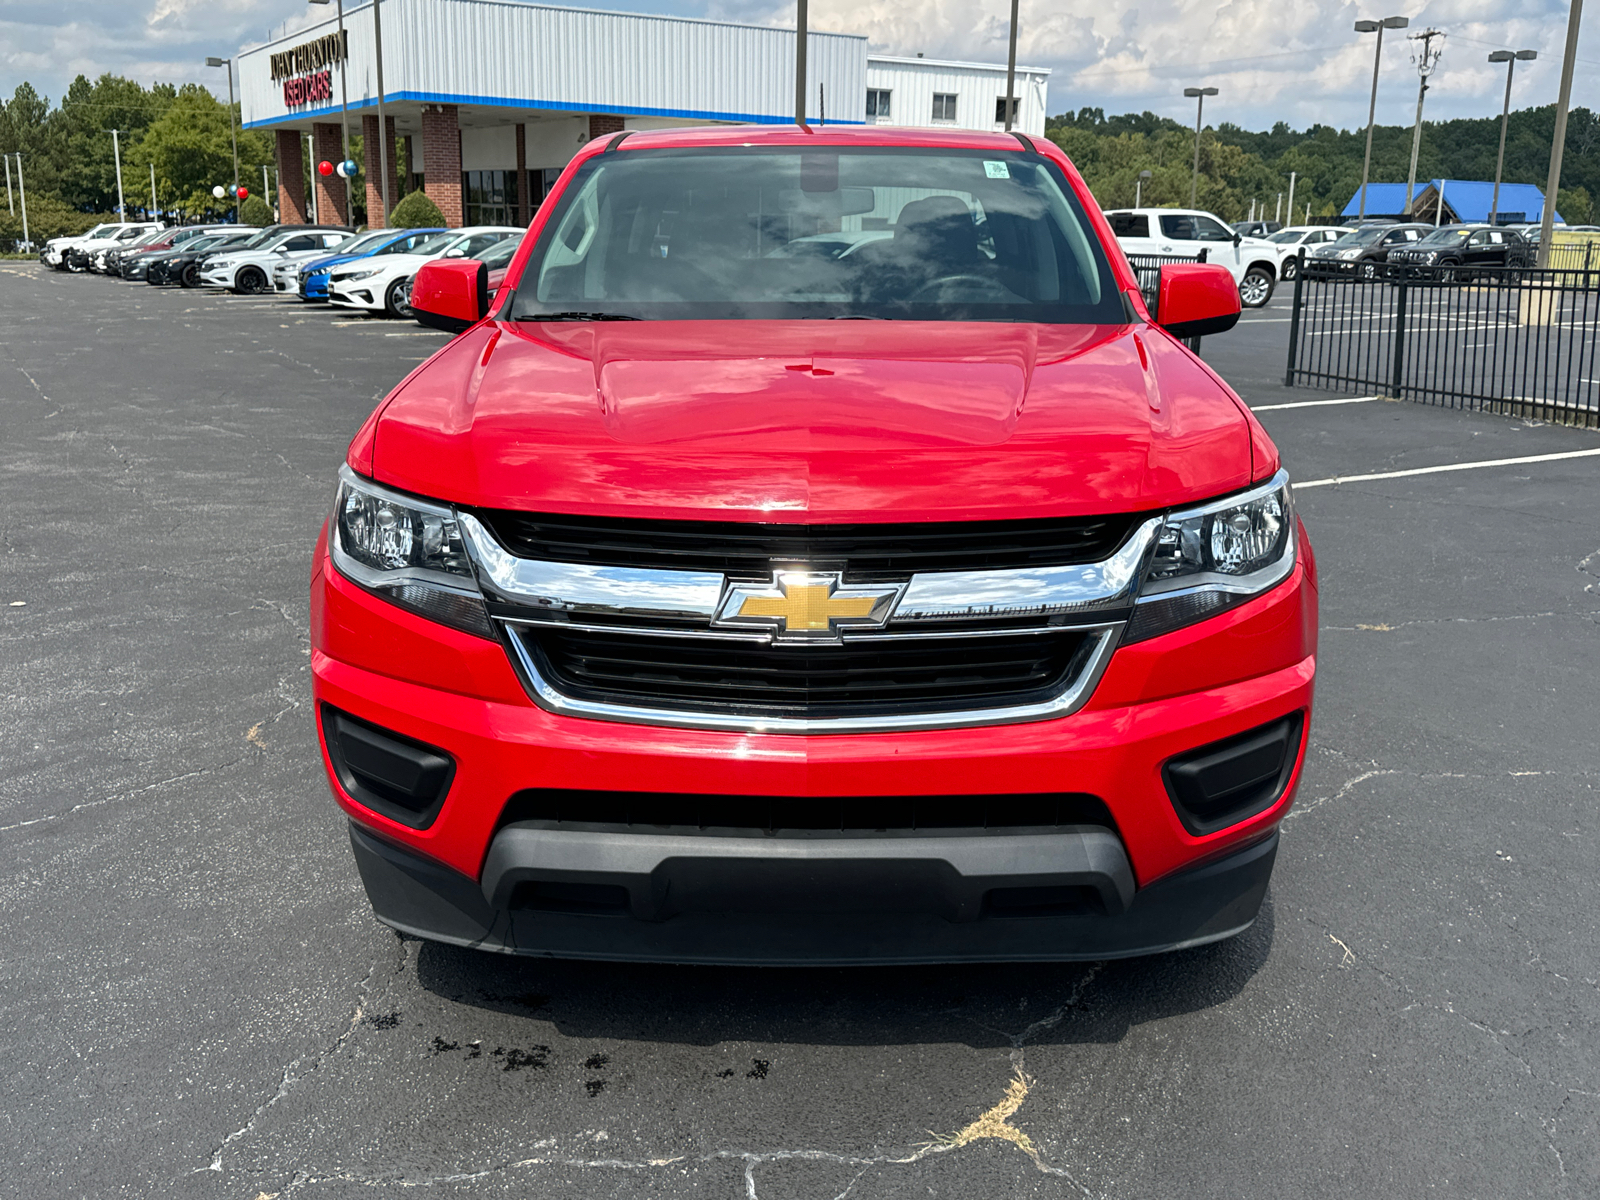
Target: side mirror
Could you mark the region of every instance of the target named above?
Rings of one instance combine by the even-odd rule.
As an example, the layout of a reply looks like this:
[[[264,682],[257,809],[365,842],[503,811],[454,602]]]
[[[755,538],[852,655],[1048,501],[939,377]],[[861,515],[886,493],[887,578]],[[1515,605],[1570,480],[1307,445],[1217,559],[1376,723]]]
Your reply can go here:
[[[1155,322],[1180,339],[1194,338],[1225,332],[1233,328],[1240,318],[1241,306],[1237,285],[1228,269],[1220,264],[1184,263],[1161,266],[1155,315]]]
[[[470,259],[436,259],[421,265],[413,281],[410,302],[414,314],[422,324],[456,334],[465,330],[484,318],[489,309],[488,272],[484,262]]]
[[[1239,246],[1243,240],[1243,236],[1241,233],[1235,232],[1232,237],[1232,242],[1235,247]]]

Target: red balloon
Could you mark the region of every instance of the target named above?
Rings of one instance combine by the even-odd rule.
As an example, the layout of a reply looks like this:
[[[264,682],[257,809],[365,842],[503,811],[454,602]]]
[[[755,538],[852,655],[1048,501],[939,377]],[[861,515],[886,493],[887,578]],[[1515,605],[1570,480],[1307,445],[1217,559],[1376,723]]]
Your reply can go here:
[[[321,175],[325,177],[330,176],[334,170],[334,166],[330,161],[324,160],[318,164],[318,170]]]
[[[241,201],[248,197],[249,193],[247,188],[243,186],[239,186],[237,196]]]

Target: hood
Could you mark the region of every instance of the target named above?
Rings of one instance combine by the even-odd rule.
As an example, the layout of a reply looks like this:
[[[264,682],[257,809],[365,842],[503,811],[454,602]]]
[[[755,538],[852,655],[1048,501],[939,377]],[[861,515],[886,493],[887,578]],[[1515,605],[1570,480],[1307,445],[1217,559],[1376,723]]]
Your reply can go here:
[[[395,269],[415,269],[438,256],[428,255],[406,254],[384,255],[383,260],[376,269],[391,271]]]
[[[299,264],[302,270],[313,271],[332,268],[367,256],[363,255],[324,255]]]
[[[1252,478],[1252,429],[1243,407],[1211,373],[1163,334],[1148,328],[848,321],[484,324],[459,337],[401,385],[376,422],[371,473],[391,486],[465,505],[600,515],[808,522],[953,520],[1062,516],[1162,508],[1241,488]]]

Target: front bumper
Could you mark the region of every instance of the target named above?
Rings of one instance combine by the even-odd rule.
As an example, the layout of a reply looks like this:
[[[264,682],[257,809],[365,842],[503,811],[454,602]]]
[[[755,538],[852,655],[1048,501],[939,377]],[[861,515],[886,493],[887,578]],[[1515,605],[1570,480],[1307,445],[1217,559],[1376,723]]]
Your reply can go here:
[[[1227,936],[1251,921],[1272,865],[1268,843],[1292,800],[1305,752],[1301,736],[1286,781],[1269,806],[1224,829],[1192,834],[1177,813],[1161,772],[1173,757],[1312,708],[1317,603],[1307,555],[1286,581],[1262,597],[1200,624],[1117,650],[1088,703],[1072,716],[1037,723],[936,731],[812,737],[627,725],[555,714],[531,702],[500,644],[448,629],[376,598],[337,574],[320,549],[312,589],[313,672],[320,730],[326,704],[450,755],[455,770],[436,816],[421,829],[397,822],[351,798],[323,753],[335,799],[352,820],[358,863],[379,918],[410,933],[508,952],[706,962],[864,962],[1098,957],[1144,953]],[[579,829],[527,823],[506,808],[525,789],[760,797],[966,797],[975,811],[971,830],[754,838],[678,829]],[[1070,793],[1097,798],[1109,812],[1110,826],[984,830],[988,812],[1012,797]],[[621,888],[626,909],[604,916],[518,904],[516,881]],[[1089,889],[1092,910],[986,916],[985,895],[1015,888]],[[1244,855],[1227,871],[1189,876],[1204,864]],[[910,907],[891,912],[884,879],[898,880],[888,894]]]
[[[381,310],[383,306],[381,300],[375,299],[374,289],[367,285],[365,281],[352,284],[328,284],[327,297],[334,306],[374,310]]]
[[[383,840],[352,822],[351,841],[359,871],[378,919],[403,933],[483,950],[550,957],[750,965],[851,965],[1104,959],[1156,953],[1221,940],[1249,928],[1265,895],[1278,844],[1277,832],[1214,862],[1173,875],[1135,893],[1114,913],[1086,903],[1059,911],[986,910],[978,899],[968,912],[915,907],[917,899],[964,892],[978,897],[995,878],[961,873],[973,859],[1008,872],[997,879],[1024,888],[1031,879],[1088,879],[1108,883],[1107,864],[1087,862],[1089,852],[1076,835],[898,839],[894,857],[881,857],[888,839],[811,841],[777,857],[773,843],[708,848],[703,844],[744,839],[680,838],[674,846],[657,839],[612,834],[612,845],[562,845],[563,834],[507,826],[496,839],[482,883]],[[636,911],[563,911],[560,892],[548,903],[507,904],[507,881],[540,857],[562,868],[543,872],[550,878],[623,879],[642,892],[687,895],[678,909],[661,906],[641,918]],[[870,882],[882,902],[869,910],[837,905],[849,888]],[[1114,836],[1104,856],[1127,871]],[[1017,858],[1033,860],[1038,872],[1019,875]],[[744,912],[716,908],[716,904],[751,900]],[[517,834],[532,845],[505,848]]]

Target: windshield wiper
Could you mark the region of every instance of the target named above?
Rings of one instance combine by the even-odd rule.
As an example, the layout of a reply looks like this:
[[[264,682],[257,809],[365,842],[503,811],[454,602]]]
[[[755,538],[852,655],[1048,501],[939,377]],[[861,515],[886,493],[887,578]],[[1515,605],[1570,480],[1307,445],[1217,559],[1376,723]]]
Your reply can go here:
[[[642,319],[631,315],[615,313],[579,311],[568,311],[550,314],[530,314],[519,317],[519,321],[636,321]]]

